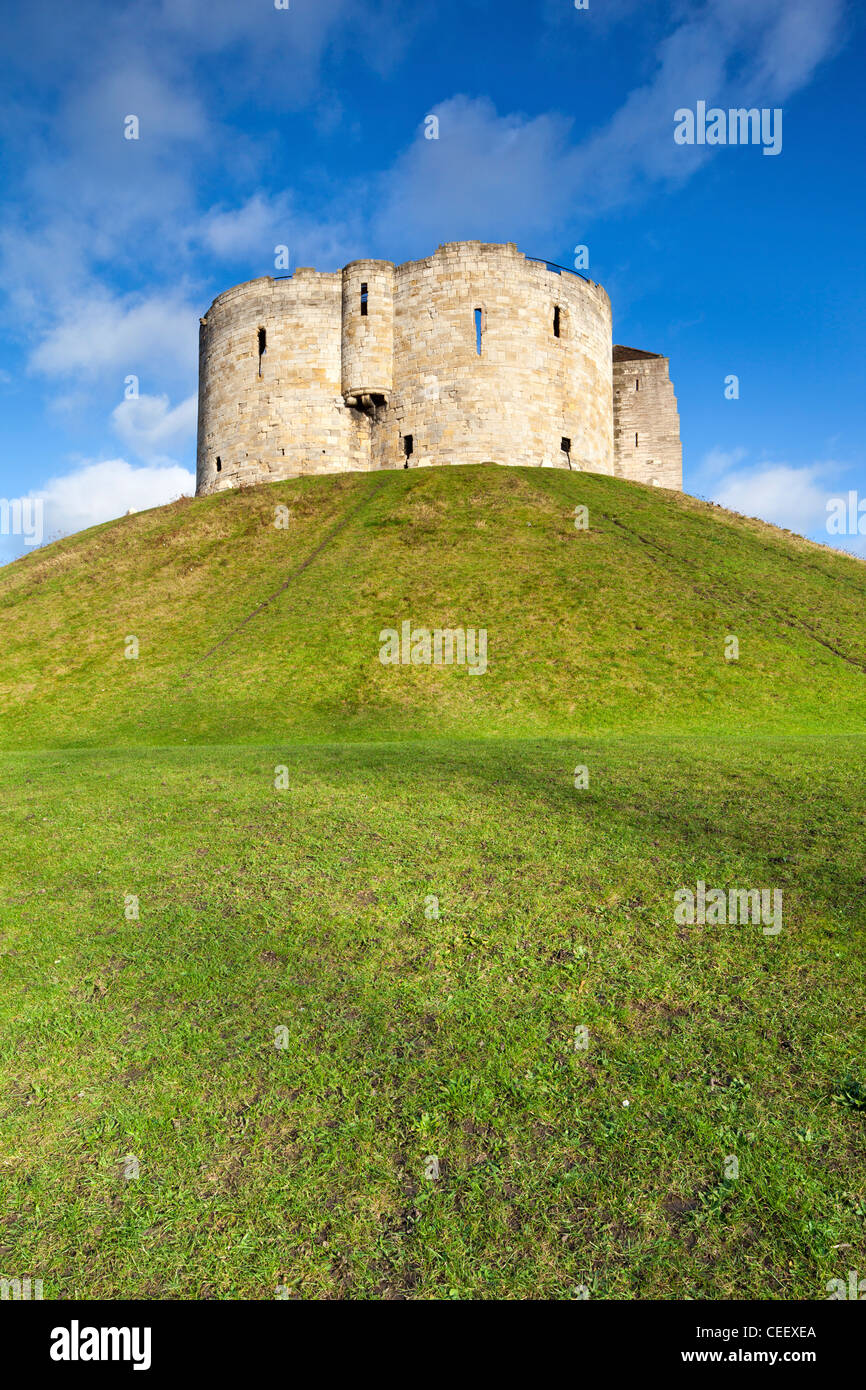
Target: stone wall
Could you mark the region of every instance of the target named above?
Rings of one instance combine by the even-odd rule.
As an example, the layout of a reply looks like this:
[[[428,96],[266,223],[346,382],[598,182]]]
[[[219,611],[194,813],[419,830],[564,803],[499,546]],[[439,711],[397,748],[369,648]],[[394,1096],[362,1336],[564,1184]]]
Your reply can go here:
[[[670,412],[664,381],[677,416],[665,360],[643,353],[637,372],[648,375],[643,415],[634,429],[657,441],[664,467],[641,444],[634,459],[614,442],[614,382],[624,402],[626,378],[612,369],[611,305],[602,287],[573,273],[559,273],[522,255],[514,245],[461,242],[442,245],[432,257],[395,267],[390,261],[360,260],[333,274],[299,268],[291,278],[254,280],[219,295],[201,323],[197,492],[309,473],[486,462],[572,468],[650,480],[647,458],[665,486],[674,486]],[[623,402],[630,428],[635,403]],[[476,314],[482,327],[479,352]]]
[[[342,277],[300,268],[286,280],[263,277],[230,290],[216,298],[200,328],[199,407],[197,493],[210,492],[246,482],[260,482],[303,473],[336,472],[369,467],[369,420],[345,407],[341,389]],[[264,352],[259,356],[259,330],[266,332]]]
[[[677,403],[669,373],[668,359],[656,354],[617,345],[613,350],[614,448],[616,476],[678,490],[682,490],[682,454]]]
[[[463,242],[443,245],[432,257],[396,268],[394,335],[394,387],[390,408],[396,453],[389,444],[386,454],[391,466],[403,464],[403,439],[412,435],[410,466],[483,463],[569,467],[560,443],[569,438],[572,466],[612,473],[611,317],[609,300],[602,288],[575,275],[555,273],[518,253],[516,246]],[[559,307],[559,337],[554,333],[554,311]],[[481,343],[478,351],[476,313],[480,311]]]

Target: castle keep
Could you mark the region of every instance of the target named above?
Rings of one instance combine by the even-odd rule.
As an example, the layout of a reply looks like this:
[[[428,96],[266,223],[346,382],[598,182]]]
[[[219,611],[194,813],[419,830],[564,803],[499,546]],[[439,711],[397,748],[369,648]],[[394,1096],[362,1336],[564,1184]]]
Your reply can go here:
[[[382,260],[359,260],[332,274],[299,267],[291,277],[254,279],[218,295],[200,326],[197,494],[306,474],[438,465],[490,463],[582,469],[681,490],[682,462],[678,413],[666,357],[612,344],[610,300],[600,284],[520,254],[515,244],[445,243],[431,257],[397,266]]]

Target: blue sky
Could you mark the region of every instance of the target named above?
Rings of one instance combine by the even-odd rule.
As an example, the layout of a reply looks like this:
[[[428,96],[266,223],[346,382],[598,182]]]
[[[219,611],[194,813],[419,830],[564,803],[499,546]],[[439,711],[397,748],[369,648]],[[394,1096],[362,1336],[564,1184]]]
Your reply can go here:
[[[847,0],[707,0],[705,4],[634,0],[538,0],[534,5],[510,0],[290,0],[286,11],[267,0],[138,0],[135,4],[31,1],[0,20],[0,319],[0,498],[42,497],[49,537],[193,490],[198,318],[223,287],[274,270],[274,246],[288,244],[293,264],[332,270],[358,255],[405,261],[461,237],[514,242],[529,253],[571,266],[576,245],[589,246],[589,274],[605,285],[614,303],[614,340],[669,355],[680,409],[686,490],[866,556],[866,535],[828,535],[826,499],[866,491],[861,335],[866,314],[864,282],[864,19]],[[782,153],[766,157],[759,146],[683,146],[674,141],[674,111],[698,103],[782,109]],[[20,535],[0,535],[0,561],[26,550]],[[124,140],[124,120],[139,117],[140,139]],[[425,140],[425,117],[439,117],[439,140]],[[739,400],[725,399],[725,377],[739,377]],[[123,398],[129,375],[139,377],[139,399]]]

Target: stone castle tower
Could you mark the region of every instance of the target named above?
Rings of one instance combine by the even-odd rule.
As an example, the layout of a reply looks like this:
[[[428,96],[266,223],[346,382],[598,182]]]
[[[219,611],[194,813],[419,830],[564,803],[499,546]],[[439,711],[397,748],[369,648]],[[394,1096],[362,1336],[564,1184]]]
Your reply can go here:
[[[678,411],[665,357],[612,344],[611,303],[602,287],[578,274],[522,255],[514,244],[446,243],[429,258],[397,266],[385,260],[359,260],[332,274],[301,267],[290,277],[260,277],[218,295],[200,326],[197,494],[306,474],[454,464],[494,463],[583,469],[680,490],[683,483]]]

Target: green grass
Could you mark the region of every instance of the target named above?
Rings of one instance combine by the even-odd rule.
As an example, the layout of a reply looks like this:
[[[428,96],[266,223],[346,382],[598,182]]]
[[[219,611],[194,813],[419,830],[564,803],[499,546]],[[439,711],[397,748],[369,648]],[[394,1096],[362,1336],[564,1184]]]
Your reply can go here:
[[[570,736],[573,731],[702,732],[862,730],[864,711],[866,564],[682,496],[591,474],[491,466],[308,478],[180,503],[103,526],[24,558],[0,572],[0,747],[257,742],[487,736]],[[380,631],[406,619],[422,627],[486,627],[490,669],[480,678],[461,667],[385,667],[378,660]],[[589,530],[574,529],[574,506],[589,508]],[[287,530],[273,526],[277,504],[292,511]],[[728,634],[739,640],[739,661],[723,659]],[[123,658],[128,634],[139,640],[139,659]],[[249,615],[289,579],[287,587],[250,619]]]
[[[864,911],[863,565],[701,504],[607,479],[519,470],[458,469],[294,482],[178,505],[88,532],[0,571],[3,709],[0,769],[0,1274],[43,1277],[46,1297],[243,1298],[496,1298],[789,1299],[822,1298],[826,1281],[866,1267],[862,938]],[[488,627],[490,671],[381,667],[377,631],[409,617],[419,624]],[[783,889],[784,927],[676,925],[673,893],[696,884]],[[260,615],[229,635],[332,532],[332,539]],[[292,529],[272,528],[274,499],[293,506]],[[575,532],[570,511],[583,499],[592,530]],[[740,661],[724,662],[725,634],[740,636]],[[123,660],[124,636],[140,639],[139,661]],[[574,787],[575,766],[589,768],[589,788]]]

